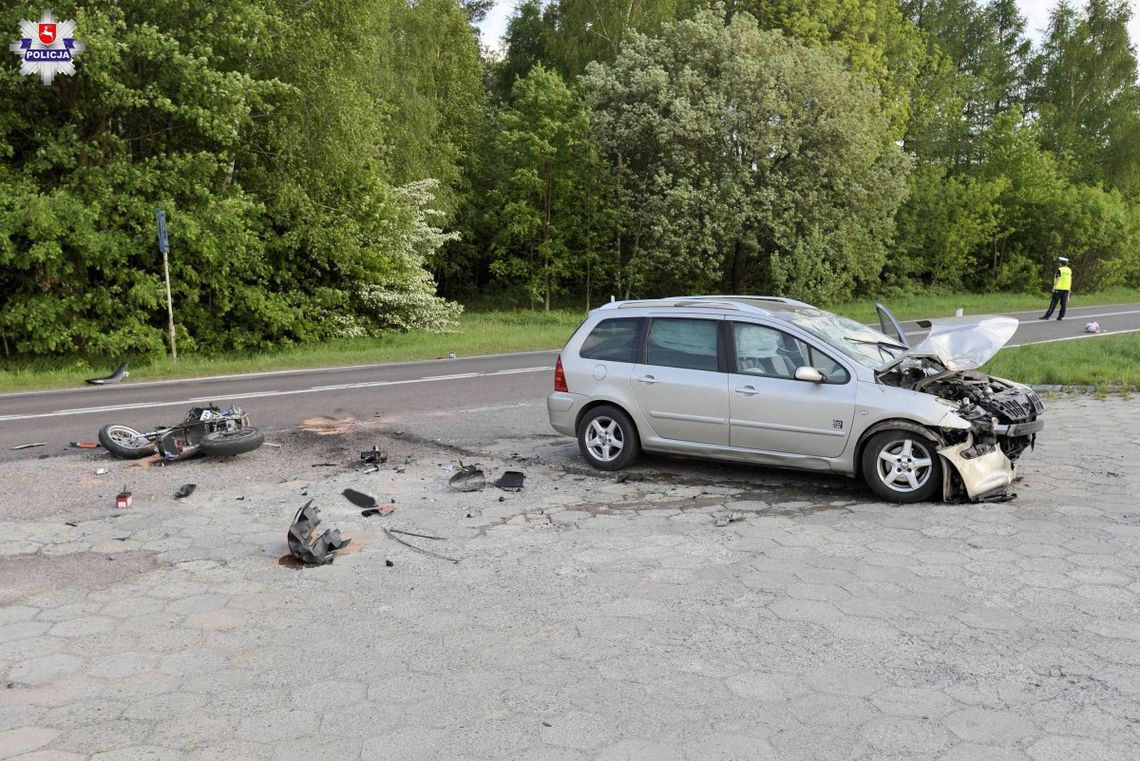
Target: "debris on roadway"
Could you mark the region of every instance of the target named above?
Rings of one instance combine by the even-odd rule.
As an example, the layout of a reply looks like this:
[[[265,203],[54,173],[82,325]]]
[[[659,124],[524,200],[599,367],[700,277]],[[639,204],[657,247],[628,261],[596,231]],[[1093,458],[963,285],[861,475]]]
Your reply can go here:
[[[452,488],[458,491],[466,492],[479,491],[483,489],[486,483],[484,473],[478,466],[478,464],[464,465],[461,460],[459,463],[459,470],[449,479],[449,483]]]
[[[520,492],[523,488],[526,475],[519,471],[509,471],[504,472],[494,483],[495,486],[505,491]]]
[[[90,385],[105,385],[117,383],[125,379],[130,374],[128,370],[128,363],[124,362],[118,366],[110,376],[99,378],[87,379],[85,382]]]
[[[314,500],[310,499],[298,511],[289,529],[287,539],[291,555],[297,560],[306,565],[323,565],[331,563],[335,557],[332,553],[347,546],[350,540],[342,538],[338,529],[327,529],[319,537],[315,537],[316,529],[320,522],[319,509],[312,505]]]

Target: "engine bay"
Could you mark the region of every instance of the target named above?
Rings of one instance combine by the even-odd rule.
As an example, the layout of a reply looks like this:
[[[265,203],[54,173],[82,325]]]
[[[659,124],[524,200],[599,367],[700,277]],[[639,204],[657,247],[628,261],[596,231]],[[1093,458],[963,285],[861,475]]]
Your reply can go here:
[[[1000,439],[1001,449],[1012,462],[1034,444],[1035,434],[1018,434],[1019,425],[1035,421],[1044,410],[1044,406],[1037,394],[1027,388],[976,370],[948,370],[933,356],[910,356],[876,376],[881,383],[932,395],[957,404],[956,414],[973,424],[974,445],[961,454],[967,459],[991,452]]]

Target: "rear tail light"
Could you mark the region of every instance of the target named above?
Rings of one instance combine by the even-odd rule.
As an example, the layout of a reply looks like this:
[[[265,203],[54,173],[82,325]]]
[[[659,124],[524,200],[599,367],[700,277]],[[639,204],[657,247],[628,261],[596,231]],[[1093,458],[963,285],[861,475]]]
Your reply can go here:
[[[560,355],[559,355],[555,366],[554,383],[554,390],[560,392],[568,392],[568,389]]]

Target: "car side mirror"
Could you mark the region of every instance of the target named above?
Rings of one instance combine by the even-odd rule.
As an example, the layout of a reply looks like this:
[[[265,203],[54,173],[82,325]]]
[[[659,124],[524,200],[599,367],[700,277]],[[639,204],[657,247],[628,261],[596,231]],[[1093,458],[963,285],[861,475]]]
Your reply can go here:
[[[826,380],[826,376],[817,369],[809,366],[802,366],[796,369],[794,376],[797,380],[821,383]]]

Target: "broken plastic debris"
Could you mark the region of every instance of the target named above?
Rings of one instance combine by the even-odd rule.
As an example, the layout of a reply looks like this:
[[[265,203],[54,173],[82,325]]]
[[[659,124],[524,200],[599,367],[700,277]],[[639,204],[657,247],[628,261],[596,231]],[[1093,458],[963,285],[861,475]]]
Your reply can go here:
[[[11,446],[11,450],[20,450],[44,446],[46,446],[46,442],[35,442],[31,443],[20,444],[12,447]]]
[[[108,469],[104,467],[99,467],[101,468],[96,468],[95,472],[94,470],[95,475],[102,475],[107,473]]]
[[[174,496],[177,499],[185,498],[191,495],[196,489],[196,484],[190,483],[182,485],[175,493]]]
[[[115,507],[118,509],[126,509],[130,507],[133,501],[132,493],[128,491],[126,486],[124,486],[122,491],[115,497]]]
[[[124,362],[116,368],[112,375],[101,378],[88,379],[84,382],[91,385],[103,385],[117,383],[126,378],[129,374],[128,367],[128,363]]]
[[[731,513],[729,514],[725,514],[714,516],[714,526],[719,527],[727,526],[729,523],[738,521],[743,519],[742,515],[738,513]]]
[[[519,471],[505,471],[498,480],[494,482],[495,486],[506,491],[512,491],[517,492],[522,490],[525,479],[525,474]]]
[[[483,471],[475,465],[464,465],[460,460],[459,469],[449,480],[451,487],[459,491],[469,492],[482,490],[486,483]]]
[[[70,447],[75,448],[80,448],[89,449],[100,448],[101,444],[97,442],[76,442],[72,441],[74,442],[70,442]]]
[[[388,453],[374,445],[371,450],[360,451],[360,460],[365,463],[373,464],[386,462],[388,459]]]
[[[320,524],[319,509],[312,506],[313,500],[309,499],[298,511],[289,529],[287,540],[292,556],[303,563],[311,565],[324,565],[332,562],[334,557],[331,553],[348,545],[350,541],[341,537],[338,529],[329,529],[315,539],[313,537],[316,527]]]
[[[349,488],[342,491],[343,496],[356,506],[367,508],[374,508],[378,506],[376,498],[372,495]]]
[[[377,507],[371,507],[364,510],[360,513],[364,517],[369,517],[374,515],[383,516],[388,515],[394,512],[397,507],[393,504],[389,504]]]

